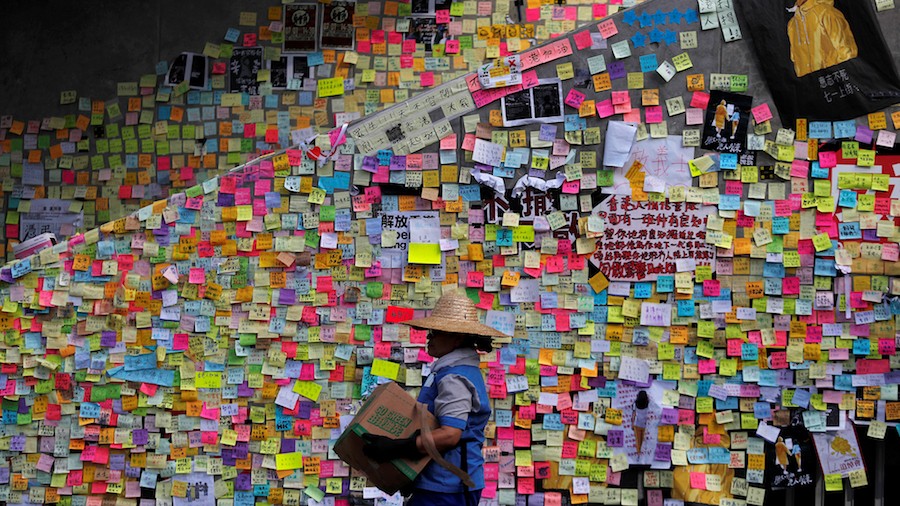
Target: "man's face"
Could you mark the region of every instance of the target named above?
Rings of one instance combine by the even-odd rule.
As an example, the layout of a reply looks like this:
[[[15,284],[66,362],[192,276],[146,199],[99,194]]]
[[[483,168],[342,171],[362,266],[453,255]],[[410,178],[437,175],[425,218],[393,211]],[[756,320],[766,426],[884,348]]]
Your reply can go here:
[[[460,347],[464,338],[463,334],[457,334],[436,330],[430,330],[426,350],[431,357],[439,358]]]

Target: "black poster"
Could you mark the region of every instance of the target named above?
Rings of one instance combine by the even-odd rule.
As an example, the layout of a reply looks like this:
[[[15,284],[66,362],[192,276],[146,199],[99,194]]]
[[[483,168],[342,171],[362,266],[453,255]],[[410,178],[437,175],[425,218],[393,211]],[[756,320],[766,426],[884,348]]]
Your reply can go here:
[[[752,97],[733,93],[712,90],[706,110],[701,148],[726,153],[739,154],[744,151],[752,101]]]
[[[791,417],[790,425],[782,428],[774,445],[766,444],[766,482],[769,487],[775,489],[801,487],[812,487],[816,483],[819,466],[812,437],[803,423],[801,410],[796,410]]]
[[[872,8],[871,2],[859,0],[738,0],[737,5],[754,41],[757,55],[782,121],[786,125],[792,125],[795,119],[842,120],[850,119],[884,108],[900,101],[900,79]]]
[[[246,92],[252,95],[258,94],[258,86],[257,77],[258,71],[262,68],[263,52],[263,48],[259,47],[236,47],[233,50],[229,65],[229,80],[230,84],[229,88],[230,92]]]
[[[355,11],[355,3],[335,0],[324,6],[324,10],[321,37],[322,47],[330,49],[353,49],[354,45],[354,35],[353,18]]]
[[[318,4],[292,4],[284,6],[284,37],[283,48],[284,52],[310,52],[315,51],[317,42]]]

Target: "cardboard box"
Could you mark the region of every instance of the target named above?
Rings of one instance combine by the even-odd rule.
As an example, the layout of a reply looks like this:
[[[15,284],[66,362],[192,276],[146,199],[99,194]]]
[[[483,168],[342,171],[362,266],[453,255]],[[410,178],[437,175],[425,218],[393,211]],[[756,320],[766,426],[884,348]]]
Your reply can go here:
[[[362,434],[369,433],[386,436],[397,439],[409,437],[417,430],[421,429],[421,411],[425,412],[425,418],[431,429],[437,428],[437,421],[424,405],[417,406],[416,400],[397,384],[392,382],[377,387],[337,441],[334,448],[335,453],[351,467],[365,474],[376,487],[391,495],[409,485],[431,460],[427,455],[417,460],[399,459],[378,463],[365,456],[362,449],[365,442],[362,438]]]

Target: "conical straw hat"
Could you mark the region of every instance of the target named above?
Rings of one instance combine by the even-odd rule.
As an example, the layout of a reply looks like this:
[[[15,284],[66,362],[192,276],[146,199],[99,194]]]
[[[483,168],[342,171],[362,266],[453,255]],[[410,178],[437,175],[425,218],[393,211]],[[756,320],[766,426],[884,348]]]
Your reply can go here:
[[[435,308],[429,316],[404,322],[403,323],[415,328],[437,330],[454,333],[491,337],[510,337],[505,334],[491,327],[480,323],[476,306],[464,293],[457,291],[443,294],[436,304]]]

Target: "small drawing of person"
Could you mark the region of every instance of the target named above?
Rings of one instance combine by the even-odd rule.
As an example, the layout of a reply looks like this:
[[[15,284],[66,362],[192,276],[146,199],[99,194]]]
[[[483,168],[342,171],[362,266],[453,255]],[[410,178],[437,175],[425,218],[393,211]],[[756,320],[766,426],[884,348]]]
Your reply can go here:
[[[647,419],[649,404],[649,398],[646,391],[639,392],[635,401],[635,408],[632,414],[632,426],[635,436],[637,452],[641,454],[642,445],[647,423]]]
[[[725,125],[726,118],[728,117],[727,106],[726,102],[723,98],[719,103],[716,108],[715,113],[713,124],[716,130],[716,138],[721,137],[721,132]]]
[[[776,458],[777,463],[782,469],[783,474],[787,474],[788,460],[789,449],[785,443],[783,438],[779,436],[777,439],[775,446]]]
[[[734,139],[737,131],[740,120],[740,114],[736,106],[730,116],[731,126],[731,134],[730,139]]]
[[[794,442],[791,449],[791,453],[794,458],[797,465],[797,472],[802,472],[802,453],[800,445]]]
[[[787,10],[795,15],[788,22],[787,28],[790,45],[790,56],[798,78],[808,74],[843,62],[858,56],[858,49],[851,27],[841,11],[834,7],[834,0],[797,0],[795,6]]]

